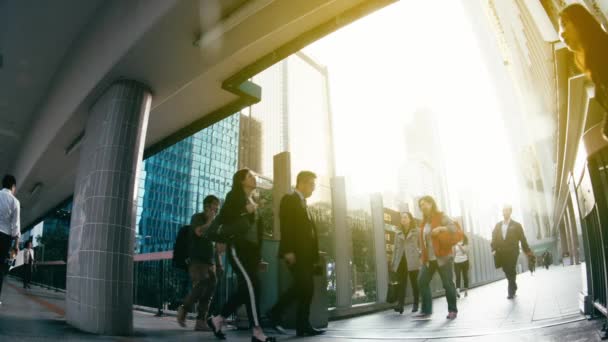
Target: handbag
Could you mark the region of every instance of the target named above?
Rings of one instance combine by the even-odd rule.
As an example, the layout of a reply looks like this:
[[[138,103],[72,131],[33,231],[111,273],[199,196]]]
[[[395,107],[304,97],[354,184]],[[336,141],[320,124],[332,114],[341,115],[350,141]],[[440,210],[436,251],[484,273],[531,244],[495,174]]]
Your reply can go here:
[[[396,282],[391,282],[388,284],[388,288],[386,302],[389,303],[396,303],[398,299],[397,292],[398,283]]]

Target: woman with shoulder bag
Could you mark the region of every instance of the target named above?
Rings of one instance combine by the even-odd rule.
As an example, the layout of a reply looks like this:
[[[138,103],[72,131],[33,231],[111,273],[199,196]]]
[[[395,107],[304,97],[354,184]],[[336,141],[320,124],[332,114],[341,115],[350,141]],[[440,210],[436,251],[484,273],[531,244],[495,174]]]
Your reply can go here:
[[[413,307],[412,312],[417,312],[419,305],[419,298],[418,275],[420,267],[419,229],[415,220],[409,212],[405,212],[401,214],[401,221],[395,236],[393,260],[392,261],[392,271],[396,273],[398,280],[397,293],[398,303],[394,310],[402,315],[404,308],[404,304],[407,287],[408,277],[411,284],[413,295]]]
[[[421,259],[422,264],[418,279],[421,295],[421,312],[414,318],[418,320],[426,320],[431,318],[433,301],[430,283],[435,273],[439,273],[446,296],[448,307],[448,314],[446,318],[450,320],[456,319],[458,314],[456,292],[453,276],[454,255],[451,241],[459,235],[458,225],[450,218],[438,209],[435,200],[430,196],[425,196],[419,199],[418,203],[423,215],[423,219],[420,233]]]
[[[225,318],[235,313],[238,307],[242,304],[246,305],[249,320],[253,331],[252,341],[275,342],[275,337],[267,337],[261,327],[258,303],[258,291],[259,287],[258,276],[259,265],[261,261],[261,253],[262,231],[258,225],[257,212],[257,205],[251,197],[257,186],[256,179],[253,173],[248,169],[243,169],[236,172],[233,178],[232,190],[227,194],[225,202],[219,214],[218,219],[224,230],[229,231],[231,237],[227,247],[229,260],[238,278],[238,288],[228,299],[219,315],[209,318],[207,322],[217,339],[226,339],[222,329],[225,323]]]

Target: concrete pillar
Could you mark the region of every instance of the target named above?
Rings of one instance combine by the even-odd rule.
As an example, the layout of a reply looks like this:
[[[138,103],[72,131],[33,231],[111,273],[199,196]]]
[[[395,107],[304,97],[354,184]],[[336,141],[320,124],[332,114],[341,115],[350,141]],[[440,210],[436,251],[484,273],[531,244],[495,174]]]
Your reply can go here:
[[[274,219],[273,236],[276,240],[280,240],[280,223],[279,216],[280,202],[283,196],[291,192],[292,188],[291,179],[292,181],[291,168],[291,163],[290,152],[283,152],[273,156],[273,191],[272,189],[273,201]]]
[[[283,260],[277,258],[280,241],[280,223],[279,216],[280,202],[284,195],[291,191],[291,173],[290,152],[284,152],[273,156],[273,182],[272,195],[273,217],[273,228],[272,237],[265,239],[262,245],[262,259],[267,263],[264,271],[259,274],[260,281],[262,285],[259,290],[259,306],[262,313],[266,312],[276,303],[281,290],[285,290],[291,283],[291,276],[285,268]],[[237,313],[236,324],[238,328],[248,329],[249,325],[245,306],[241,306]]]
[[[561,250],[558,255],[554,255],[554,259],[557,263],[561,258],[561,256],[565,253],[563,252],[569,251],[569,237],[567,233],[566,232],[565,226],[562,219],[558,224],[560,236],[561,246]]]
[[[374,244],[375,249],[377,296],[377,303],[385,303],[387,294],[389,277],[385,242],[384,219],[384,215],[383,200],[381,194],[377,193],[371,196],[371,205],[372,221]]]
[[[347,219],[347,211],[346,188],[344,177],[337,177],[332,180],[332,198],[335,234],[335,267],[337,288],[336,289],[336,308],[347,308],[351,306],[352,302],[352,281],[351,276],[352,272],[352,233],[348,226]]]
[[[569,222],[570,233],[572,244],[572,248],[571,255],[573,264],[580,264],[579,245],[577,226],[576,218],[574,214],[574,210],[571,201],[566,210],[568,215],[567,215]]]
[[[572,238],[570,232],[571,232],[566,214],[562,217],[561,224],[566,240],[566,250],[562,251],[562,255],[558,256],[563,259],[563,254],[564,252],[568,252],[571,257],[573,249]]]
[[[121,80],[111,85],[91,108],[82,147],[76,182],[69,240],[66,288],[66,321],[80,330],[98,334],[117,335],[131,335],[133,328],[133,251],[137,202],[137,171],[141,164],[152,94],[145,86],[135,81]]]
[[[280,232],[280,221],[279,216],[280,202],[284,195],[292,192],[290,152],[284,152],[278,154],[273,157],[273,187],[272,191],[273,205],[273,235],[271,240],[264,241],[263,248],[264,260],[269,262],[268,272],[262,276],[265,285],[261,287],[261,311],[266,312],[278,300],[279,292],[286,290],[291,283],[292,279],[283,261],[277,258],[279,245],[281,237]]]

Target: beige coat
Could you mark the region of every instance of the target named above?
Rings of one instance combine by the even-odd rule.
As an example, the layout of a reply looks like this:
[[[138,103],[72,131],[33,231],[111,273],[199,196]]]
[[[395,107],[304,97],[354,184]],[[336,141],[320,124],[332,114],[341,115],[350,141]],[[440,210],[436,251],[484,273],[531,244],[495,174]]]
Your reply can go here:
[[[404,253],[407,260],[407,267],[409,271],[419,270],[421,265],[420,258],[420,252],[419,239],[420,229],[418,227],[411,229],[408,233],[406,237],[400,229],[395,235],[394,251],[392,263],[392,271],[396,273],[402,260]]]

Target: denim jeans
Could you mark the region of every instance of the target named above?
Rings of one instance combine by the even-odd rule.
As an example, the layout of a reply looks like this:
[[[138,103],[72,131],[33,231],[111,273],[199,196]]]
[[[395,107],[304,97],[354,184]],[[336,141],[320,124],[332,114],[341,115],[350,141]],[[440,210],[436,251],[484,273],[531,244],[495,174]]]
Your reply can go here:
[[[428,262],[427,264],[422,265],[418,279],[422,300],[421,313],[426,314],[432,314],[432,302],[433,300],[430,285],[433,276],[436,271],[439,273],[445,291],[448,304],[448,312],[458,312],[456,302],[456,292],[455,285],[453,281],[453,264],[454,266],[453,258],[449,258],[449,260],[441,267],[436,260]]]

